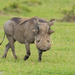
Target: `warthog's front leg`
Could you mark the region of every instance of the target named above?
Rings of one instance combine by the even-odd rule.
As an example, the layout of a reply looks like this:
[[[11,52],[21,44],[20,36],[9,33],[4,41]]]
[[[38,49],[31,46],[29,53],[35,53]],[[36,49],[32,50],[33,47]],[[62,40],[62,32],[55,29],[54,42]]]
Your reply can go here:
[[[29,43],[25,43],[26,49],[26,54],[24,58],[24,60],[27,60],[29,58],[30,54],[30,44]]]
[[[39,55],[38,60],[40,63],[42,59],[42,57],[41,59],[42,55],[42,51],[38,50]]]

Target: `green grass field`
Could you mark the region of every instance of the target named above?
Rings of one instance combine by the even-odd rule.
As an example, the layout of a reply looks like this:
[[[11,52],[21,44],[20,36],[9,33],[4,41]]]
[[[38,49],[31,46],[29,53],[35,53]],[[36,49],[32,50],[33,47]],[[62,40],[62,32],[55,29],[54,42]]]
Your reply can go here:
[[[51,29],[55,30],[55,33],[50,36],[52,41],[54,42],[52,43],[54,43],[49,51],[43,53],[42,60],[42,62],[38,62],[38,51],[35,45],[33,44],[31,44],[31,55],[29,59],[25,61],[23,59],[26,53],[25,45],[21,44],[17,42],[16,41],[15,46],[16,54],[18,58],[17,60],[14,59],[11,49],[8,51],[7,57],[3,59],[2,56],[4,54],[5,46],[8,42],[7,38],[6,37],[3,43],[0,47],[0,75],[75,75],[75,23],[62,22],[58,22],[56,21],[54,25],[54,26],[51,27]],[[61,13],[63,9],[71,9],[72,6],[75,2],[75,0],[40,0],[42,1],[42,5],[32,6],[30,6],[31,12],[25,12],[25,11],[22,13],[15,13],[11,12],[10,14],[10,12],[7,14],[1,14],[0,12],[0,41],[2,41],[4,34],[3,26],[5,22],[6,21],[11,18],[17,16],[17,17],[30,18],[36,16],[43,18],[49,21],[49,20],[53,18],[58,19],[62,18],[63,16],[63,14]],[[14,0],[0,0],[0,10],[1,10],[11,2],[16,1]],[[20,2],[23,1],[25,0],[20,0]]]

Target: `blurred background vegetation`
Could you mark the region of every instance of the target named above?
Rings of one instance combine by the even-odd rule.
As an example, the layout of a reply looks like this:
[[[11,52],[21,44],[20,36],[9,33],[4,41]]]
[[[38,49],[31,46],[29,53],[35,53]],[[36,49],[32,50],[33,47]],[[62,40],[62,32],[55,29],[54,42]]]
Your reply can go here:
[[[54,18],[58,21],[64,22],[62,21],[67,22],[65,21],[70,22],[74,22],[75,20],[75,0],[60,0],[62,1],[58,0],[9,0],[11,1],[8,0],[4,1],[6,0],[1,0],[0,5],[0,12],[1,16],[2,14],[6,15],[10,14],[11,16],[11,14],[16,16],[29,17],[29,18],[34,16],[43,17],[41,18],[46,18],[48,20],[52,18]]]

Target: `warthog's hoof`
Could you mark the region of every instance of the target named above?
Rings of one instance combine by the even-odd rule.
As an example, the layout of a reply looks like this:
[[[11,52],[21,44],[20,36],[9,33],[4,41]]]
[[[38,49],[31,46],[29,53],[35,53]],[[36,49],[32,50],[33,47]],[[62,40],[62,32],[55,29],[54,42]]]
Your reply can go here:
[[[30,57],[26,56],[25,55],[24,60],[26,60]]]
[[[6,58],[6,55],[3,55],[2,58]]]
[[[15,56],[15,59],[17,59],[17,56]]]
[[[41,60],[38,60],[38,62],[41,62]]]

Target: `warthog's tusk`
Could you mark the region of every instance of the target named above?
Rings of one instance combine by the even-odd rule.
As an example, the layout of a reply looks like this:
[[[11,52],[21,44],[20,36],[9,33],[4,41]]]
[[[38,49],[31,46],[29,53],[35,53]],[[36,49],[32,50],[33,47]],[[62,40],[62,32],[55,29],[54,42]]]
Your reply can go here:
[[[51,45],[50,43],[50,46],[54,45],[53,44],[53,40]]]
[[[35,42],[34,42],[36,46],[36,36],[35,38]]]

